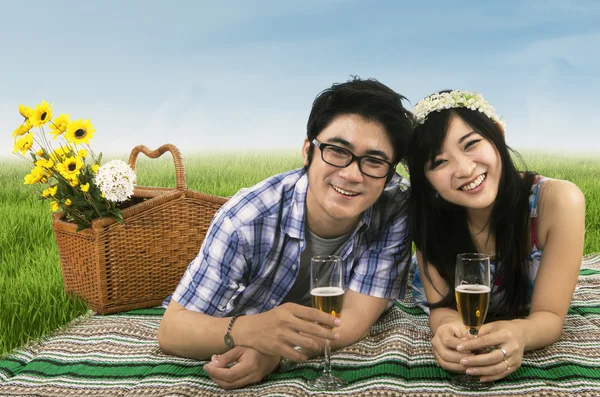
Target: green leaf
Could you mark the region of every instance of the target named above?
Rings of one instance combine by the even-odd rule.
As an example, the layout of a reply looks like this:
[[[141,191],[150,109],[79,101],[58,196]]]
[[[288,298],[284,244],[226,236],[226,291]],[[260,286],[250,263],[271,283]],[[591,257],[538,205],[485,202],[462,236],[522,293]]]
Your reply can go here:
[[[80,231],[88,228],[91,227],[91,223],[89,222],[84,221],[80,220],[76,220],[77,227],[76,232],[78,232]]]
[[[116,211],[113,215],[113,218],[117,220],[119,223],[123,223],[124,220],[122,214],[120,210],[116,209]]]

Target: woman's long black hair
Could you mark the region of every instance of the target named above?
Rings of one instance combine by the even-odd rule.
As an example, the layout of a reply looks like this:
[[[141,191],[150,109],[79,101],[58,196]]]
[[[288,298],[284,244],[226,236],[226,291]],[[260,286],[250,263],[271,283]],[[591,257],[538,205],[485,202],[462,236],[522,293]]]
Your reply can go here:
[[[431,308],[455,306],[455,262],[457,253],[478,252],[469,230],[465,208],[450,203],[438,196],[425,176],[426,163],[433,160],[440,152],[452,117],[459,117],[472,128],[495,146],[499,153],[502,169],[497,196],[493,206],[488,230],[496,236],[496,280],[502,280],[497,292],[504,292],[500,305],[491,316],[516,318],[526,315],[530,298],[527,259],[530,248],[528,244],[529,207],[528,202],[531,188],[536,174],[527,172],[523,176],[516,168],[511,157],[511,152],[520,158],[517,152],[506,146],[502,129],[482,113],[464,108],[454,108],[430,113],[425,123],[416,127],[409,143],[407,156],[411,186],[411,193],[409,201],[409,231],[413,241],[422,254],[424,263],[431,263],[449,286],[449,292],[441,301],[430,304]],[[425,265],[424,276],[432,281]]]

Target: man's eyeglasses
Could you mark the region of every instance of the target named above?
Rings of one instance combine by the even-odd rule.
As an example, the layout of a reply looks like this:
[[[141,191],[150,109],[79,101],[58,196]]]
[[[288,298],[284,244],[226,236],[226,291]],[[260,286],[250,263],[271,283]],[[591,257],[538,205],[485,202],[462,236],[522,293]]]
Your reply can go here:
[[[383,178],[387,177],[393,165],[386,161],[375,157],[367,156],[357,156],[347,149],[331,144],[322,143],[313,138],[312,143],[320,149],[321,153],[321,157],[324,162],[335,167],[342,168],[349,166],[352,162],[357,161],[359,169],[363,174],[373,178]]]

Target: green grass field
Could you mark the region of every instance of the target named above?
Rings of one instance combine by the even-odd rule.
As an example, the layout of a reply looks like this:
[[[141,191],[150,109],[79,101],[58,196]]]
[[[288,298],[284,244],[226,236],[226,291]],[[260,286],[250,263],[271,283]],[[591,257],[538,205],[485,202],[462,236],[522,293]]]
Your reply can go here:
[[[49,206],[34,193],[34,187],[22,185],[23,177],[31,169],[25,161],[0,159],[0,356],[30,340],[41,337],[64,325],[76,317],[87,312],[86,305],[77,298],[65,295],[62,281],[58,253],[52,230]],[[288,152],[280,155],[235,153],[216,155],[196,155],[185,160],[188,187],[194,190],[222,196],[232,195],[243,187],[249,186],[273,174],[302,166],[299,154],[295,152]],[[550,177],[570,180],[578,185],[587,197],[585,253],[600,252],[600,183],[597,178],[600,173],[600,158],[588,157],[566,157],[550,154],[524,153],[528,168]],[[139,186],[175,186],[174,164],[169,159],[147,160],[140,157],[137,169]]]

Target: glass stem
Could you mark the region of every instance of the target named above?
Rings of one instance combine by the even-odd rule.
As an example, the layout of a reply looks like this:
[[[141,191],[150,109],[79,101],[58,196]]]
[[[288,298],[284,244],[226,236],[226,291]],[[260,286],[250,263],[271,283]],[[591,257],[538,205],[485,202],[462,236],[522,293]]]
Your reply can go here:
[[[470,382],[479,382],[480,376],[476,375],[473,375],[465,374],[465,376],[468,380]],[[476,328],[470,328],[468,332],[469,334],[469,338],[477,338],[478,336],[478,329]],[[473,354],[477,354],[476,352]]]
[[[331,354],[330,341],[327,339],[325,339],[324,354],[324,365],[323,376],[330,376],[332,375],[331,368]]]

